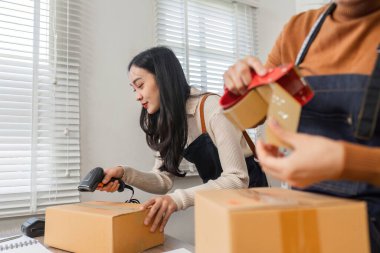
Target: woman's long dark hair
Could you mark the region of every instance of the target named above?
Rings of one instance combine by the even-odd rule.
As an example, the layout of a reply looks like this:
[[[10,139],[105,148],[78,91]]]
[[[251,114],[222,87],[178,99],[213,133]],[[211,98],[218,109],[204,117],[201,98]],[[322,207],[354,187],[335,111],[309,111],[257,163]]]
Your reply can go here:
[[[145,108],[142,109],[140,117],[140,126],[146,134],[146,139],[150,148],[159,152],[160,156],[163,161],[163,165],[159,169],[162,171],[167,171],[177,176],[181,177],[186,176],[178,168],[183,156],[183,151],[187,141],[188,129],[186,111],[186,102],[190,94],[190,87],[187,82],[181,65],[173,51],[165,47],[153,47],[136,55],[129,64],[128,71],[134,66],[142,68],[155,75],[160,95],[160,108],[155,114],[148,114]]]

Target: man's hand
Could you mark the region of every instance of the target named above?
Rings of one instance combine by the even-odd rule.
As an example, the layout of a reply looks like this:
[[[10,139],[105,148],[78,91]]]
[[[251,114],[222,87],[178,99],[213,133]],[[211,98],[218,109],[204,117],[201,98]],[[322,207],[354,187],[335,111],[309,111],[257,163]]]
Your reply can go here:
[[[342,174],[344,159],[344,146],[339,142],[323,137],[297,133],[292,133],[281,128],[273,119],[269,119],[268,122],[270,128],[279,139],[290,145],[293,149],[290,155],[286,156],[282,156],[274,146],[266,144],[258,140],[257,151],[259,161],[264,171],[274,177],[287,182],[291,185],[297,187],[304,187],[323,180],[332,179],[336,179]]]
[[[252,78],[251,73],[252,70],[256,72],[259,76],[263,76],[267,73],[267,69],[266,69],[258,58],[252,56],[248,56],[240,60],[230,67],[224,74],[224,83],[226,88],[235,94],[245,94],[247,87],[250,83]]]

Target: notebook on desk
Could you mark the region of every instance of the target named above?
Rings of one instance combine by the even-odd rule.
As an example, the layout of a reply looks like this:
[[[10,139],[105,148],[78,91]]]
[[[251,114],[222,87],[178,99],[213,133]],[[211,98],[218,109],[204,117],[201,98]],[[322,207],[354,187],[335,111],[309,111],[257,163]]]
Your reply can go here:
[[[14,239],[7,240],[7,238],[4,239],[0,239],[0,252],[3,253],[52,253],[47,249],[40,243],[36,240],[32,238],[23,235],[19,237]]]

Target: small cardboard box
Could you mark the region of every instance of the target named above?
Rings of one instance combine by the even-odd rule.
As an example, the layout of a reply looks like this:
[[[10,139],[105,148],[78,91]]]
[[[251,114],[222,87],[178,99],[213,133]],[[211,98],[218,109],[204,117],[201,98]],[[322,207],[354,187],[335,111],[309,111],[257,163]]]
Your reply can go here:
[[[163,243],[164,241],[164,234],[157,231],[153,233],[149,231],[150,227],[143,224],[147,210],[139,210],[140,204],[133,204],[109,202],[89,202],[49,207],[46,210],[45,238],[44,242],[46,245],[72,252],[83,253],[136,253]]]
[[[369,243],[366,204],[362,202],[352,201],[315,194],[278,188],[250,188],[252,189],[200,191],[196,193],[195,202],[195,244],[197,253],[208,253],[212,252],[225,253],[310,253],[369,253]]]

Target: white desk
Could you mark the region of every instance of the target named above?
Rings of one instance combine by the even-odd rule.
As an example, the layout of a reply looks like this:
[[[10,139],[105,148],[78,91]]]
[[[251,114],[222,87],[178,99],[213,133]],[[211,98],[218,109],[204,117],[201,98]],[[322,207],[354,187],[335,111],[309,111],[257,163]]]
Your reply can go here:
[[[195,252],[194,246],[190,244],[186,243],[167,235],[165,235],[165,241],[163,245],[160,245],[144,251],[144,253],[160,253],[181,248],[185,248],[191,252]],[[67,251],[62,250],[50,247],[48,247],[49,250],[54,253],[67,253]],[[43,245],[43,237],[37,237],[36,239],[40,241]]]

